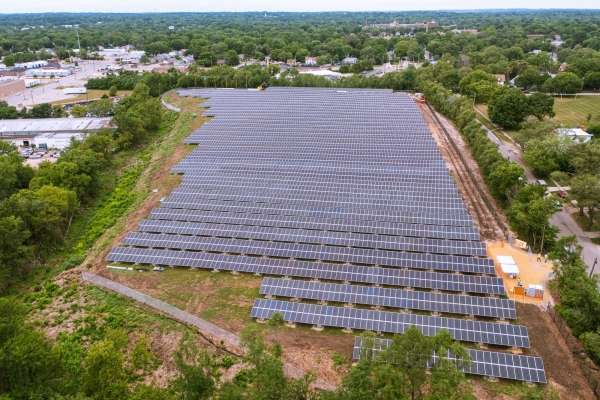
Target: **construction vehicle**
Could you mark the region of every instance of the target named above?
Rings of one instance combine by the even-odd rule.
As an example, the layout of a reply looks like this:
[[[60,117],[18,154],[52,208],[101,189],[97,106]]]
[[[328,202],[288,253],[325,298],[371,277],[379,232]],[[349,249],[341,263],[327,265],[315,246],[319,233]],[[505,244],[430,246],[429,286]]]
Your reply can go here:
[[[267,89],[268,88],[268,84],[265,82],[262,83],[262,84],[258,86],[258,90],[262,91]]]

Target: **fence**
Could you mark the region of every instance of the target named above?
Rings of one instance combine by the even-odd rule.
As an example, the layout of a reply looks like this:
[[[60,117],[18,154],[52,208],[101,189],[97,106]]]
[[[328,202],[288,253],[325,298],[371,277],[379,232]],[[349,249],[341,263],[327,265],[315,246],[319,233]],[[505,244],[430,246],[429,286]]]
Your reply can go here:
[[[179,320],[187,323],[223,341],[223,342],[236,347],[240,347],[240,338],[237,336],[211,323],[177,308],[173,306],[113,281],[99,276],[82,271],[82,276],[83,280],[122,294],[137,301],[163,312]],[[305,373],[301,370],[288,364],[284,364],[284,370],[287,376],[296,379],[300,379]],[[325,390],[332,391],[336,390],[335,386],[321,380],[316,380],[315,387]]]
[[[427,105],[434,117],[445,134],[448,138],[456,153],[457,153],[465,167],[465,169],[469,175],[472,181],[489,210],[507,238],[509,234],[510,230],[497,211],[495,205],[485,190],[481,187],[472,170],[467,166],[469,166],[463,154],[456,144],[453,139],[440,120],[436,112],[428,102]]]
[[[176,112],[179,113],[181,112],[181,109],[171,105],[167,103],[164,99],[167,96],[171,93],[179,89],[172,89],[162,94],[161,98],[161,102],[164,107],[171,110]]]
[[[569,349],[572,353],[580,368],[584,377],[592,390],[597,399],[600,399],[599,370],[586,355],[581,341],[572,335],[571,331],[562,317],[553,306],[549,306],[547,310],[553,322],[559,331]]]

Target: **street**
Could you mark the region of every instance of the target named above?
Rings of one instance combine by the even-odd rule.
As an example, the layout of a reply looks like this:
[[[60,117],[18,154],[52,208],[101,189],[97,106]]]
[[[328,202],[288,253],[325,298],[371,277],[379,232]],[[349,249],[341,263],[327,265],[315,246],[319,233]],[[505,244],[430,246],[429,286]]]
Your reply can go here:
[[[594,244],[591,240],[590,236],[594,237],[597,235],[592,232],[585,233],[570,214],[576,210],[567,203],[563,205],[563,210],[555,213],[550,219],[550,223],[560,229],[558,238],[570,235],[576,235],[579,243],[583,248],[582,253],[583,260],[588,267],[588,272],[590,272],[596,258],[600,258],[600,247]],[[500,140],[492,131],[488,130],[487,135],[494,143],[498,144],[498,148],[501,154],[512,162],[516,162],[524,167],[528,183],[534,183],[537,179],[529,167],[525,166],[521,150],[513,143],[506,142]],[[560,187],[548,187],[550,192],[564,189]],[[594,270],[594,273],[600,273],[600,266]],[[475,110],[487,118],[482,112],[475,108]]]

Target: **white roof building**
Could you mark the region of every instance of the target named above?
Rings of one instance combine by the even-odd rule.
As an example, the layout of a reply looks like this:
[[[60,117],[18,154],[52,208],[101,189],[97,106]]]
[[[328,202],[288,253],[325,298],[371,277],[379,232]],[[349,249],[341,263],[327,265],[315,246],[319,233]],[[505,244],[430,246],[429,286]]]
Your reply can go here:
[[[38,135],[34,139],[34,143],[38,149],[57,149],[62,150],[66,148],[70,145],[72,139],[78,140],[82,140],[83,136],[81,134],[71,133],[53,133],[49,132]]]
[[[28,77],[47,77],[56,76],[54,77],[63,76],[67,76],[72,74],[72,70],[56,69],[29,69],[24,73]]]
[[[573,128],[569,129],[559,129],[559,135],[568,137],[572,140],[577,142],[586,143],[590,141],[593,137],[593,135],[587,133],[579,128]]]

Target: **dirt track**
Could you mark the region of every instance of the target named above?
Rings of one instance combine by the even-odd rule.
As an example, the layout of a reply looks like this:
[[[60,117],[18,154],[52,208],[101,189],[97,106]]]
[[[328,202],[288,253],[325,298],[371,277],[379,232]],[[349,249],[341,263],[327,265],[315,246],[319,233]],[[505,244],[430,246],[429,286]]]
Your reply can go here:
[[[479,228],[482,240],[489,241],[502,241],[506,240],[503,230],[492,216],[492,212],[486,204],[467,170],[474,172],[480,186],[487,189],[475,160],[471,156],[468,148],[454,127],[442,117],[438,115],[439,121],[444,124],[444,127],[452,139],[447,136],[427,105],[419,103],[419,108],[443,155],[454,178],[468,210],[474,221],[475,226]],[[451,139],[460,150],[465,149],[462,153],[469,165],[465,165],[450,142]],[[493,203],[490,196],[489,200]]]

